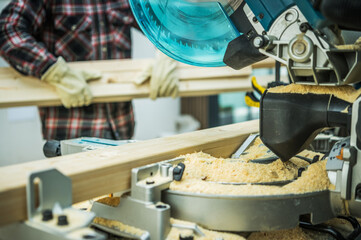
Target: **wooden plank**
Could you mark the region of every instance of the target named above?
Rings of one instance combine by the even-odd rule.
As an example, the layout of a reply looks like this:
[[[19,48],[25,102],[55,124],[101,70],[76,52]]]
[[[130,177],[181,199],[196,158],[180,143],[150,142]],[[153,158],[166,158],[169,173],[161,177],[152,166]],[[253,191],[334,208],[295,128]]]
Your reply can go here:
[[[12,86],[7,85],[7,86],[0,87],[0,107],[33,106],[31,105],[42,106],[60,106],[61,104],[60,100],[54,89],[53,89],[44,83],[31,79],[33,80],[17,80],[17,83],[12,81]],[[248,78],[224,79],[220,78],[216,81],[210,80],[192,80],[180,82],[180,97],[212,95],[224,92],[245,91],[251,88],[250,82]],[[149,85],[137,86],[131,83],[112,83],[106,84],[99,82],[92,82],[90,87],[94,97],[93,99],[93,103],[124,101],[128,101],[137,98],[145,98],[149,96]]]
[[[132,82],[141,71],[153,61],[149,60],[112,60],[68,63],[73,67],[79,69],[94,69],[102,71],[104,76],[100,80],[90,82],[90,87],[94,97],[93,102],[96,103],[105,102],[128,101],[137,98],[144,98],[149,96],[149,84],[137,86]],[[183,64],[179,64],[177,71],[180,78],[180,96],[200,96],[218,94],[222,92],[237,91],[243,91],[249,89],[250,85],[248,80],[252,70],[250,67],[237,71],[227,67],[217,68],[204,68],[191,66]],[[35,105],[40,106],[58,106],[62,104],[55,91],[51,86],[32,77],[27,77],[22,75],[11,68],[0,68],[0,107],[10,107]]]
[[[25,187],[28,174],[33,171],[54,167],[71,178],[73,189],[73,203],[82,201],[105,194],[125,190],[130,188],[130,179],[131,169],[137,167],[156,162],[176,157],[182,154],[191,153],[197,151],[203,151],[218,157],[228,157],[235,151],[250,133],[258,132],[258,120],[187,133],[178,135],[139,142],[121,146],[113,147],[75,154],[10,166],[0,168],[0,225],[4,225],[10,223],[26,219],[26,204]]]
[[[0,88],[0,108],[24,106],[30,106],[34,105],[39,106],[60,106],[61,104],[60,100],[54,89],[53,89],[46,84],[35,79],[18,79],[8,81],[4,80],[0,80],[3,84]],[[219,78],[215,80],[206,80],[192,79],[180,82],[180,96],[183,97],[213,95],[226,92],[248,91],[252,90],[249,78]],[[89,84],[94,97],[93,99],[93,103],[111,102],[120,101],[128,101],[137,98],[145,98],[149,96],[149,88],[147,84],[140,86],[136,86],[132,83],[119,83],[115,82],[111,83],[94,82]],[[273,76],[261,76],[257,78],[261,85],[266,86],[267,82],[275,80]]]
[[[4,85],[0,87],[0,108],[24,106],[60,106],[61,104],[60,100],[54,89],[53,89],[46,84],[35,79],[17,79],[8,81],[4,80],[0,80]],[[180,81],[180,97],[205,96],[214,95],[227,92],[248,91],[252,90],[251,83],[249,78],[218,78],[215,80],[210,80],[190,79],[186,81]],[[111,102],[120,101],[128,101],[137,98],[145,98],[149,96],[149,87],[147,84],[140,86],[136,86],[132,83],[119,83],[115,82],[111,83],[103,83],[98,81],[90,83],[90,87],[93,94],[93,103]],[[274,76],[265,75],[257,77],[258,81],[262,86],[266,86],[269,81],[274,81]],[[7,85],[4,84],[6,81]]]

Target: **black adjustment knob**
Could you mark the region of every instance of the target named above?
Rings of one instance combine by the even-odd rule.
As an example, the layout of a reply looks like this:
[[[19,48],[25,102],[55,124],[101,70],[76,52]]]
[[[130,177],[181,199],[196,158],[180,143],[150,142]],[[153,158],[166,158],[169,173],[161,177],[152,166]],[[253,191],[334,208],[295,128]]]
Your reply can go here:
[[[53,219],[53,215],[52,210],[48,209],[47,209],[43,211],[42,214],[42,221],[48,221]]]
[[[43,151],[44,155],[48,158],[60,156],[61,154],[61,150],[60,141],[54,140],[48,140],[44,145],[43,147]]]
[[[184,163],[178,163],[176,167],[174,167],[173,172],[173,180],[178,181],[180,181],[182,178],[185,168],[185,167]]]
[[[306,32],[311,29],[311,27],[308,23],[304,22],[306,23],[302,23],[299,28],[301,32],[305,33]]]
[[[59,215],[58,217],[58,221],[57,225],[60,226],[68,225],[69,224],[67,218],[67,216],[65,215]]]

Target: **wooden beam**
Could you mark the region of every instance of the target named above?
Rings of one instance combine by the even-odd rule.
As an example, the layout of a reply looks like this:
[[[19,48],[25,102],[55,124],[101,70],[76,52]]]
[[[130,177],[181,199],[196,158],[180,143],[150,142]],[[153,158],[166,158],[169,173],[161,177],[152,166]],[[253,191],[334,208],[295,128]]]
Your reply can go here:
[[[143,59],[131,60],[111,60],[93,61],[75,62],[69,63],[71,67],[78,69],[92,69],[101,71],[104,77],[100,80],[91,82],[90,87],[94,96],[93,103],[124,101],[128,101],[137,98],[145,98],[149,96],[149,84],[137,86],[132,82],[141,71],[148,65],[153,63],[153,59]],[[227,92],[247,91],[251,90],[251,85],[249,79],[253,68],[273,68],[276,62],[270,58],[250,66],[240,70],[234,70],[228,67],[214,68],[197,67],[179,63],[177,69],[177,73],[180,79],[180,97],[212,95]],[[24,76],[11,68],[0,68],[0,108],[23,106],[60,106],[61,102],[54,88],[36,78]],[[274,80],[272,76],[262,77],[261,83],[265,86],[267,82]]]
[[[61,105],[60,99],[54,90],[46,84],[33,79],[27,81],[21,79],[13,81],[7,81],[15,86],[0,87],[0,108],[9,107],[26,106],[30,106],[34,105],[39,106],[57,106]],[[248,77],[243,78],[219,78],[215,80],[201,80],[197,79],[184,81],[180,81],[180,97],[213,95],[225,92],[246,91],[251,90],[251,84]],[[92,82],[90,86],[93,96],[93,103],[124,101],[128,101],[137,98],[145,98],[149,96],[149,87],[148,83],[143,86],[136,86],[132,83],[112,83]],[[0,84],[6,82],[0,80]]]
[[[144,59],[142,60],[115,60],[93,61],[68,63],[70,66],[76,69],[92,69],[101,71],[103,74],[103,78],[99,80],[90,82],[90,87],[94,97],[93,103],[124,101],[128,101],[137,98],[145,98],[149,96],[149,84],[145,84],[140,86],[136,86],[133,81],[141,71],[154,61],[150,59]],[[249,77],[252,71],[251,66],[240,70],[234,70],[228,67],[212,68],[197,67],[179,63],[177,67],[177,73],[180,79],[180,96],[200,96],[218,94],[223,92],[238,91],[244,91],[250,89]],[[36,78],[23,76],[11,68],[0,68],[0,108],[9,107],[38,105],[36,106],[58,106],[62,104],[54,88]]]
[[[60,100],[53,88],[35,79],[22,80],[24,79],[10,80],[0,80],[0,108],[26,106],[60,106],[61,104]],[[212,80],[202,80],[198,79],[183,81],[180,82],[180,97],[205,96],[214,95],[227,92],[233,92],[248,91],[252,90],[251,83],[248,77],[243,78],[219,78]],[[149,95],[149,87],[147,84],[143,86],[136,86],[132,83],[111,83],[93,82],[90,85],[94,98],[93,99],[93,103],[111,102],[120,101],[127,101],[138,98],[147,98]],[[257,77],[259,83],[263,86],[267,86],[267,82],[274,81],[274,76],[267,75]]]
[[[191,153],[197,151],[202,151],[218,157],[228,157],[237,149],[249,134],[258,132],[258,121],[246,122],[209,129],[162,138],[138,142],[121,146],[113,147],[75,154],[10,166],[0,168],[0,225],[3,225],[26,219],[26,196],[25,188],[28,174],[32,171],[40,170],[50,168],[55,168],[71,178],[73,190],[73,203],[82,201],[105,194],[125,190],[130,188],[130,181],[131,169],[137,167],[176,157],[182,154]]]

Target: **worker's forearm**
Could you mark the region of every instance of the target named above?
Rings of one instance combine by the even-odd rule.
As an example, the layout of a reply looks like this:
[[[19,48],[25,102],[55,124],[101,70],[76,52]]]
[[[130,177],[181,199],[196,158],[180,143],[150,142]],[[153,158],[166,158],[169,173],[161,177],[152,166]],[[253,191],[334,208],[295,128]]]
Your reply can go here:
[[[43,1],[32,1],[26,0],[24,1],[12,1],[2,12],[0,16],[0,55],[11,65],[20,72],[26,75],[30,75],[40,77],[50,66],[56,62],[56,58],[46,48],[43,44],[36,40],[34,36],[40,29],[46,15]]]

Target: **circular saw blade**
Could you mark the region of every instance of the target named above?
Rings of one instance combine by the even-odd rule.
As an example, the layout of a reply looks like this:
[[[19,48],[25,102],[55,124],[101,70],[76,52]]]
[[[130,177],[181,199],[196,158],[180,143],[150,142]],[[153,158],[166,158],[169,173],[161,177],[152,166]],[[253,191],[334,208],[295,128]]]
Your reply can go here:
[[[223,59],[228,43],[240,35],[238,31],[230,20],[228,15],[231,11],[229,6],[214,1],[206,2],[198,2],[187,0],[130,0],[131,7],[139,25],[145,34],[157,48],[170,57],[185,63],[198,66],[208,66],[212,67],[219,66],[224,66]]]

